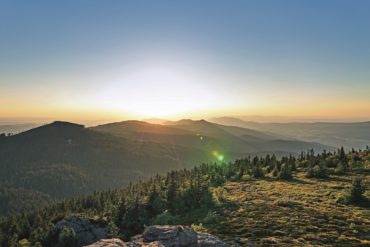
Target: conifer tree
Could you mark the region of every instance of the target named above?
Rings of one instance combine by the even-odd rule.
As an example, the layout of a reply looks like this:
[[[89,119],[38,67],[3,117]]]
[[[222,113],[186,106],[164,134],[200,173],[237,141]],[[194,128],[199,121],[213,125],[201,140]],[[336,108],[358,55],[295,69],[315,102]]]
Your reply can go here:
[[[175,173],[173,170],[172,172],[170,172],[168,177],[167,178],[167,186],[166,201],[167,207],[170,213],[174,213],[175,211],[175,201],[177,193],[177,186],[176,182]]]
[[[356,176],[358,177],[353,178],[351,186],[348,191],[346,195],[346,201],[349,203],[359,203],[365,200],[363,195],[365,191],[365,187],[363,183],[362,177]]]
[[[278,174],[278,178],[283,180],[287,180],[292,179],[292,172],[289,166],[290,165],[284,164],[281,167],[281,169],[279,173]]]

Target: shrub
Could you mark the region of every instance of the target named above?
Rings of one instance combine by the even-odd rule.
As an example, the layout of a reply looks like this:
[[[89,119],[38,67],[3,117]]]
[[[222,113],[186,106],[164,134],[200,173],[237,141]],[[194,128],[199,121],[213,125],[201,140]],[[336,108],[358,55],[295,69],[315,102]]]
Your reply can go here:
[[[64,227],[60,234],[59,233],[58,242],[58,247],[72,247],[76,246],[76,234],[75,232],[72,228],[68,227]]]
[[[218,174],[214,175],[211,178],[211,182],[212,186],[215,186],[216,187],[221,185],[226,182],[225,178],[222,176]]]
[[[306,176],[308,178],[321,178],[319,179],[327,178],[328,176],[328,172],[326,168],[320,165],[315,165],[314,167],[310,167],[307,171]]]
[[[278,174],[278,178],[283,180],[287,180],[292,179],[292,172],[289,166],[285,164],[283,164],[279,173]]]
[[[351,186],[348,190],[345,196],[345,201],[348,203],[359,203],[363,201],[365,199],[363,195],[365,191],[365,185],[363,184],[362,177],[358,177],[360,176],[356,177],[352,180],[352,182]]]
[[[226,197],[224,196],[228,193],[227,192],[223,187],[218,187],[214,189],[213,192],[214,201],[219,204],[220,204],[226,201]]]
[[[171,214],[166,210],[166,211],[158,215],[154,218],[153,223],[155,225],[172,225],[177,224],[178,219],[174,216]]]
[[[192,224],[191,227],[195,232],[207,232],[207,229],[204,227],[202,223],[198,224],[199,225],[195,224]]]
[[[272,172],[272,175],[275,177],[277,177],[279,173],[279,170],[277,166],[275,166]]]
[[[223,217],[219,215],[214,212],[208,212],[207,216],[202,220],[202,223],[207,224],[213,224],[213,225],[218,223],[222,221],[223,219],[224,221],[224,217]]]
[[[19,241],[18,244],[19,247],[29,247],[30,245],[29,241],[27,239],[23,239]]]
[[[290,170],[292,171],[296,171],[297,170],[296,163],[297,162],[292,162],[290,166]]]
[[[342,162],[340,161],[339,161],[335,170],[334,171],[335,174],[338,175],[343,175],[345,172],[345,168]]]
[[[252,177],[256,178],[260,178],[264,177],[264,172],[261,167],[257,165],[258,166],[253,167],[251,173]]]

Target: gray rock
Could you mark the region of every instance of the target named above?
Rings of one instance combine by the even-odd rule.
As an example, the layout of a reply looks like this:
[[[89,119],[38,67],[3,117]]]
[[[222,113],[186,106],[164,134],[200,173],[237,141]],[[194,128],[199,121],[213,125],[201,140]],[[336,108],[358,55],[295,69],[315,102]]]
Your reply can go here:
[[[213,235],[206,233],[198,233],[198,246],[201,247],[229,247],[229,245],[222,241],[217,237]]]
[[[231,246],[222,241],[217,237],[210,234],[199,233],[199,235],[189,227],[185,226],[172,226],[166,225],[164,226],[156,225],[147,227],[143,234],[132,237],[130,242],[126,242],[126,247],[212,247],[228,247]],[[120,247],[125,245],[103,245],[107,243],[111,244],[110,240],[102,240],[88,247]]]
[[[55,227],[60,233],[64,227],[68,227],[73,229],[76,234],[76,241],[78,246],[86,245],[91,244],[101,239],[105,239],[110,231],[110,227],[106,223],[102,221],[96,221],[85,216],[81,215],[72,215],[66,217],[62,220],[56,223]]]
[[[198,239],[197,237],[197,233],[190,228],[188,227],[184,227],[186,228],[180,228],[179,231],[179,238],[180,246],[197,246]]]
[[[238,237],[235,240],[236,246],[251,247],[256,247],[255,243],[251,241],[248,238]]]
[[[143,237],[144,243],[149,243],[154,241],[158,241],[162,243],[165,247],[184,247],[197,246],[197,236],[195,232],[191,228],[182,226],[170,226],[166,225],[162,226],[155,225],[157,226],[150,226],[146,229],[142,235]]]
[[[126,243],[119,239],[115,238],[111,239],[103,239],[90,245],[85,246],[87,247],[128,247],[128,245]]]
[[[150,226],[148,227],[147,227],[143,234],[144,241],[146,242],[150,242],[159,240],[160,241],[165,241],[178,240],[179,234],[179,230],[180,226]]]

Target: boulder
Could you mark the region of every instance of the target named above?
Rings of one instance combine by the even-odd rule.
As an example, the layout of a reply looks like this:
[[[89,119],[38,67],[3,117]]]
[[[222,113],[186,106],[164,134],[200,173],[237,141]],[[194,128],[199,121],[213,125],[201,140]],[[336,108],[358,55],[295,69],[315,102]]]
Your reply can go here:
[[[151,226],[147,227],[142,236],[145,243],[149,243],[155,241],[161,242],[164,246],[168,247],[177,246],[181,247],[190,246],[197,246],[197,235],[191,228],[182,226],[161,226],[157,225],[155,226]]]
[[[100,221],[94,220],[82,215],[72,215],[66,217],[62,220],[57,222],[55,226],[58,232],[62,232],[63,228],[68,227],[72,229],[75,233],[76,242],[77,246],[81,246],[91,244],[99,240],[107,238],[108,233],[110,232],[110,228],[104,221]]]
[[[119,239],[115,238],[111,239],[103,239],[90,245],[85,246],[87,247],[128,247],[128,245],[126,243]]]
[[[212,247],[227,247],[231,246],[227,244],[214,235],[202,233],[198,233],[198,234],[189,227],[185,226],[173,226],[165,225],[163,226],[157,225],[147,227],[143,233],[139,235],[132,237],[130,242],[119,242],[120,246],[118,243],[112,242],[112,239],[103,240],[99,241],[92,245],[89,245],[89,247],[130,247]]]

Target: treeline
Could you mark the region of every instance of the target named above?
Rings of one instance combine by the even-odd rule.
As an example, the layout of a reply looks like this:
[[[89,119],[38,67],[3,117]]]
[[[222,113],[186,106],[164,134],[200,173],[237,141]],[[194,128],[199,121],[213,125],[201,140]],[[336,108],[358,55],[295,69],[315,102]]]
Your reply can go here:
[[[106,221],[112,228],[112,235],[127,239],[143,230],[145,225],[156,224],[174,224],[178,223],[187,224],[195,223],[199,215],[204,215],[210,210],[222,203],[222,193],[217,193],[217,187],[228,181],[242,181],[261,178],[265,176],[274,177],[278,179],[294,179],[296,170],[305,172],[307,177],[312,177],[324,179],[332,175],[344,175],[349,172],[354,172],[361,174],[370,164],[369,150],[345,152],[343,148],[334,153],[324,152],[316,155],[312,150],[296,157],[292,156],[287,156],[277,159],[274,155],[261,157],[249,157],[226,164],[203,164],[190,170],[185,169],[177,171],[172,171],[164,175],[157,175],[145,182],[130,184],[122,190],[112,190],[104,192],[96,192],[92,194],[63,201],[32,212],[11,216],[0,221],[0,246],[17,246],[21,243],[28,243],[32,246],[57,246],[60,239],[60,234],[53,225],[67,215],[80,213]],[[347,202],[361,202],[365,187],[359,177],[350,189],[346,198]]]

